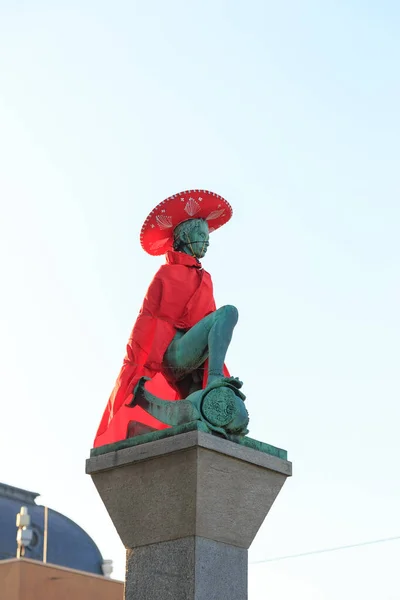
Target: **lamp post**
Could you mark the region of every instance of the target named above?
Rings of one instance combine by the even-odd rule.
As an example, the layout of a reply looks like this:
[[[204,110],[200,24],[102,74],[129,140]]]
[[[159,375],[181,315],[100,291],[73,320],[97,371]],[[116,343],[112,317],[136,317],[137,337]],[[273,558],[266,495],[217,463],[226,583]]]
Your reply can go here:
[[[31,518],[28,512],[28,508],[24,506],[20,508],[20,513],[18,513],[16,518],[17,534],[16,541],[17,539],[17,558],[25,557],[25,550],[28,545],[32,542],[33,534],[32,530],[30,528]]]

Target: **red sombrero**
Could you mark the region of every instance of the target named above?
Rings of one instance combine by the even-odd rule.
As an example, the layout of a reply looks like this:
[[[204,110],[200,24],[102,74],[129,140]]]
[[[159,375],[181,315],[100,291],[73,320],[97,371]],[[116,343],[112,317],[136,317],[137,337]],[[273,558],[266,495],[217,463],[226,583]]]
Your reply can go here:
[[[164,200],[153,209],[146,219],[142,227],[140,235],[140,242],[144,250],[152,255],[161,255],[171,249],[173,242],[173,234],[175,227],[184,221],[201,218],[207,221],[211,233],[226,223],[232,217],[232,208],[226,200],[217,194],[204,190],[189,190],[174,195]]]

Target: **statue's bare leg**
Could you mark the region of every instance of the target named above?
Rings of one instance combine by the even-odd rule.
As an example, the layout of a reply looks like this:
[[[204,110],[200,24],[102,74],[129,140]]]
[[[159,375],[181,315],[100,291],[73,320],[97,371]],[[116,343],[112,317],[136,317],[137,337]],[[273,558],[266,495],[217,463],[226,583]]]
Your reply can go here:
[[[209,359],[208,385],[217,379],[224,377],[223,370],[226,355],[232,336],[233,331],[238,319],[238,311],[234,306],[226,305],[207,316],[185,333],[178,333],[168,348],[164,356],[164,373],[178,385],[181,381],[183,385],[186,378],[203,364],[205,360]]]

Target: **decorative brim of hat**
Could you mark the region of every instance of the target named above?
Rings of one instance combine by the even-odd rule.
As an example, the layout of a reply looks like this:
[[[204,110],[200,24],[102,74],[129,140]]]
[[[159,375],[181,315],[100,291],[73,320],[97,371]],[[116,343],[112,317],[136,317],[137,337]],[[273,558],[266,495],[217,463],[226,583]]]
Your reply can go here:
[[[188,190],[167,198],[154,208],[144,222],[140,235],[140,242],[144,250],[152,255],[162,255],[173,247],[173,233],[176,226],[185,221],[192,219],[204,219],[208,224],[210,233],[214,231],[226,223],[232,217],[232,208],[226,200],[217,194],[204,190]]]

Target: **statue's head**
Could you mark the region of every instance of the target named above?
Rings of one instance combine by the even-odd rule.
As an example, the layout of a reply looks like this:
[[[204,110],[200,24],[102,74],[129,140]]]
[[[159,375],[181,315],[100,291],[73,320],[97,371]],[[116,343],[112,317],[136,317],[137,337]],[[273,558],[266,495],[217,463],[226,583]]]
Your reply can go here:
[[[209,243],[209,230],[207,221],[204,219],[191,219],[183,222],[176,226],[174,230],[174,237],[173,246],[174,250],[186,253],[200,259],[206,254]]]
[[[172,247],[176,250],[200,258],[205,255],[208,244],[208,234],[215,231],[229,221],[232,215],[232,207],[224,198],[213,192],[197,189],[195,190],[187,190],[169,197],[164,200],[155,207],[146,218],[140,233],[140,242],[144,250],[155,257],[164,254]]]

